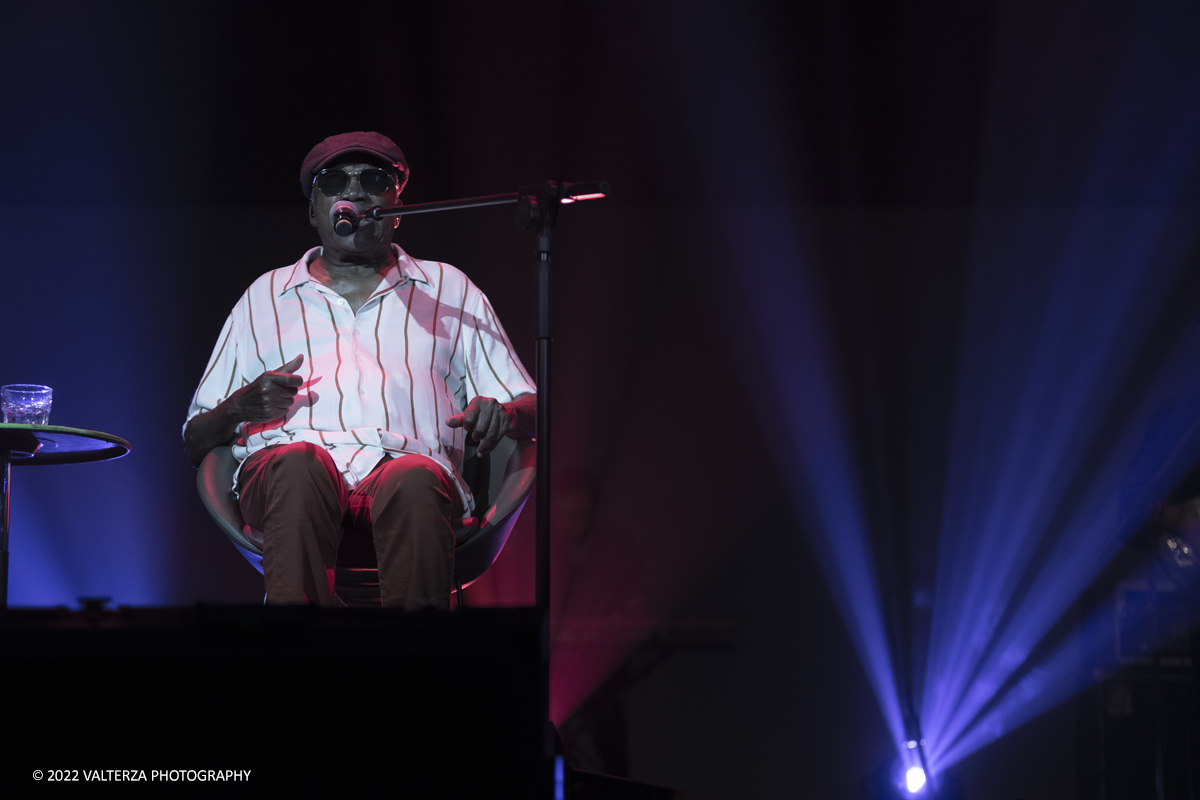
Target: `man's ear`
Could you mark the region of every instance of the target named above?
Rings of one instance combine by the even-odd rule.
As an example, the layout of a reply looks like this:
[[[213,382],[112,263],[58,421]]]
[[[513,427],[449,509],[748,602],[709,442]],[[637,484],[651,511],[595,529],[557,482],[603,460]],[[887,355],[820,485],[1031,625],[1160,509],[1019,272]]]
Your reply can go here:
[[[316,225],[316,219],[314,202],[311,199],[309,208],[310,212],[310,223],[314,228]]]

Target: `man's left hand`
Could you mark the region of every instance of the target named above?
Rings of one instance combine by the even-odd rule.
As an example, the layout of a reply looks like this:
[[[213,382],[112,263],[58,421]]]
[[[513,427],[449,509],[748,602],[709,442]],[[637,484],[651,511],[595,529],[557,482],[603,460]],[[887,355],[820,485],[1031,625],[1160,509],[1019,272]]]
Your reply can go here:
[[[476,396],[471,401],[463,413],[451,416],[445,420],[446,425],[452,428],[463,427],[478,444],[477,455],[483,457],[493,450],[503,438],[516,428],[517,420],[517,413],[493,398]]]

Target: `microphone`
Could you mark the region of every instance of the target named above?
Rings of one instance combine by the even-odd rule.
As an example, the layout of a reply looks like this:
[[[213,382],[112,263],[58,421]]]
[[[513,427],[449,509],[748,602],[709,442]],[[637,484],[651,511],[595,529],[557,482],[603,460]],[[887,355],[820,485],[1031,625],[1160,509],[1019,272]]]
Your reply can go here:
[[[339,236],[350,236],[359,229],[359,217],[357,209],[353,203],[346,201],[339,201],[330,208],[329,216],[335,232]]]

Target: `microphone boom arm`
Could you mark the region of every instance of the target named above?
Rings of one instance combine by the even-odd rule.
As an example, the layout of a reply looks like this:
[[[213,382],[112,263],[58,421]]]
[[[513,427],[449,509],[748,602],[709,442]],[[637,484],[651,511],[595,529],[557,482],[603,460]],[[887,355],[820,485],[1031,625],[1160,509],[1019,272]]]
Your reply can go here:
[[[519,202],[519,193],[504,194],[454,200],[433,202],[387,208],[375,207],[363,212],[363,216],[371,217],[376,220],[409,214],[416,214],[476,207],[498,205]]]
[[[522,198],[539,194],[552,184],[523,187],[519,192],[433,202],[387,208],[375,207],[363,212],[362,216],[377,220],[409,214],[417,214],[516,203],[520,202]],[[560,203],[570,203],[605,197],[611,191],[608,181],[571,182],[557,182]]]

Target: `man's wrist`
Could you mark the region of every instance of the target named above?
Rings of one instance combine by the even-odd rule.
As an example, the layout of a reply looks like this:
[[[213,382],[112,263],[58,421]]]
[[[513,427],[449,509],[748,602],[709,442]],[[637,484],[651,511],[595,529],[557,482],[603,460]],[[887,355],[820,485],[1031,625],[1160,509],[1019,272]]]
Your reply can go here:
[[[246,421],[244,416],[234,403],[231,402],[231,398],[228,398],[219,404],[214,410],[222,421],[235,426]]]
[[[508,436],[519,439],[533,437],[536,424],[536,402],[533,394],[522,394],[512,401],[501,403],[509,417],[511,425]]]

